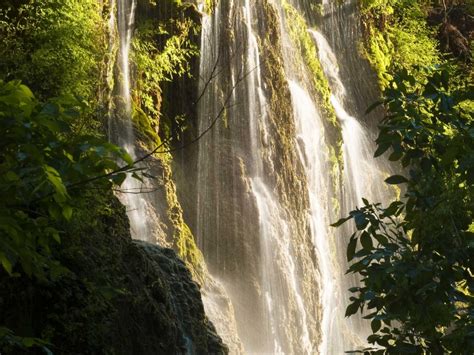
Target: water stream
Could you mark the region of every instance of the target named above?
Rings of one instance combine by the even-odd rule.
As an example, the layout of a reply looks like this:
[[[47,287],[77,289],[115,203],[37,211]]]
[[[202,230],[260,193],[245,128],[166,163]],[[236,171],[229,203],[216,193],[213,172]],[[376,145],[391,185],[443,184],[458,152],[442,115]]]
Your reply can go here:
[[[133,111],[131,95],[130,52],[133,35],[137,0],[117,0],[111,2],[111,7],[116,6],[116,18],[112,17],[109,23],[110,33],[114,33],[116,28],[118,42],[116,67],[119,74],[113,74],[117,82],[115,100],[115,107],[111,108],[113,119],[109,125],[110,139],[126,150],[135,161],[139,157],[136,147],[136,139],[132,119]],[[129,175],[122,185],[118,196],[127,208],[127,214],[130,221],[131,233],[133,238],[143,240],[153,240],[150,211],[154,210],[147,190],[152,190],[145,178],[143,182]],[[140,168],[141,164],[135,167]]]
[[[330,86],[332,94],[330,100],[342,128],[344,169],[343,198],[343,215],[347,215],[351,209],[362,204],[362,197],[372,201],[388,201],[395,193],[384,186],[383,181],[389,174],[391,167],[385,160],[372,158],[375,150],[375,137],[369,126],[347,112],[349,110],[356,111],[352,100],[341,76],[340,69],[342,65],[339,59],[341,56],[336,54],[323,34],[312,28],[310,32],[318,48],[319,59]],[[329,344],[324,353],[335,354],[340,353],[350,348],[361,347],[366,344],[366,339],[370,332],[368,324],[357,315],[348,320],[344,319],[345,308],[349,295],[346,290],[357,284],[358,280],[353,277],[342,276],[337,280],[340,298],[333,310],[333,324],[330,331]],[[337,243],[337,264],[346,268],[345,253],[346,243]],[[345,335],[340,341],[331,341],[338,332]],[[351,233],[346,227],[343,231],[347,236]],[[340,241],[345,241],[342,235],[338,237]],[[367,119],[367,115],[360,117]]]
[[[200,146],[198,196],[198,234],[204,254],[211,265],[211,271],[223,278],[236,308],[238,331],[246,351],[252,353],[305,353],[338,354],[365,344],[368,325],[356,317],[350,320],[344,318],[348,295],[347,289],[359,281],[344,274],[346,269],[344,233],[332,231],[328,224],[339,217],[334,215],[334,192],[329,153],[330,138],[325,128],[324,117],[312,90],[311,75],[304,66],[289,33],[285,7],[288,1],[270,1],[279,21],[283,64],[291,98],[294,123],[294,148],[302,168],[301,185],[301,202],[305,207],[295,219],[286,202],[287,196],[273,184],[273,178],[285,179],[278,170],[270,142],[275,139],[270,120],[269,98],[262,77],[262,33],[258,31],[264,20],[257,15],[263,6],[259,1],[252,7],[249,1],[234,0],[218,6],[214,14],[205,18],[203,35],[207,42],[201,54],[202,73],[213,68],[212,58],[218,58],[224,45],[238,51],[237,43],[247,43],[239,61],[232,57],[219,64],[228,70],[233,85],[241,73],[250,73],[239,88],[232,93],[231,102],[239,110],[231,109],[227,112],[225,125],[221,126]],[[343,64],[322,33],[312,29],[310,33],[318,48],[318,57],[331,88],[331,102],[340,124],[343,143],[343,169],[340,200],[341,214],[347,213],[365,197],[373,201],[383,201],[391,194],[381,184],[389,169],[389,165],[373,159],[374,144],[371,124],[366,125],[350,113],[358,110],[353,101],[358,99],[360,89],[343,80],[339,68]],[[258,222],[253,238],[260,241],[253,246],[253,267],[261,272],[237,274],[226,272],[226,264],[233,258],[223,246],[242,237],[235,233],[223,233],[231,216],[245,224]],[[337,41],[344,42],[344,38],[353,40],[357,29],[344,34],[337,19],[354,14],[353,2],[338,8],[331,2],[323,2],[326,13],[324,29],[338,33]],[[213,82],[211,93],[200,112],[210,118],[223,103],[214,97],[225,96],[226,78],[225,74]],[[254,287],[262,304],[249,314],[240,308]],[[289,1],[291,5],[300,10],[310,24],[318,20],[307,15],[304,10],[309,8],[306,1]],[[234,37],[226,38],[225,27],[219,25],[231,21]],[[239,204],[248,204],[255,215],[249,216],[239,210]],[[313,248],[314,253],[310,260],[298,252],[303,248]],[[246,181],[247,188],[243,191],[236,190],[236,180]],[[243,264],[248,256],[237,248],[231,252],[242,258]],[[303,280],[301,270],[310,275],[312,286]],[[260,327],[258,340],[252,337],[256,323]],[[215,187],[221,184],[235,190],[225,192]],[[239,160],[240,170],[231,167],[234,159]],[[352,55],[350,65],[357,65],[357,59]],[[231,285],[236,283],[243,286],[234,289]],[[316,297],[308,298],[307,293],[313,293]],[[303,244],[309,239],[311,244]]]
[[[335,2],[323,1],[324,16],[310,15],[311,4],[305,0],[230,0],[219,2],[212,14],[203,14],[202,23],[199,86],[198,134],[205,133],[196,149],[197,171],[189,173],[190,184],[195,184],[193,231],[210,273],[209,282],[202,290],[206,312],[233,353],[278,354],[339,354],[365,344],[367,325],[360,319],[344,319],[348,296],[346,290],[359,281],[346,276],[345,235],[328,227],[337,218],[335,205],[340,204],[339,214],[345,214],[365,197],[373,201],[384,201],[392,192],[383,188],[382,182],[390,169],[387,164],[373,159],[373,125],[357,115],[360,107],[370,103],[360,87],[344,77],[342,71],[362,63],[355,51],[349,53],[350,60],[341,61],[343,48],[357,37],[357,30],[345,31],[341,18],[354,18],[354,3],[336,7]],[[334,140],[328,130],[327,119],[318,99],[311,75],[289,32],[290,24],[285,8],[289,4],[294,6],[311,27],[321,21],[319,29],[308,30],[318,49],[317,56],[331,89],[331,102],[340,125],[344,168],[338,171],[342,179],[338,182],[332,171],[330,148]],[[122,118],[115,128],[116,141],[136,157],[135,138],[133,131],[129,58],[136,0],[117,0],[117,26],[119,41],[119,95],[122,101],[116,107]],[[148,239],[152,230],[147,213],[152,208],[145,194],[125,193],[120,196],[127,209],[134,238]],[[128,177],[122,189],[131,192],[141,191],[145,185]]]

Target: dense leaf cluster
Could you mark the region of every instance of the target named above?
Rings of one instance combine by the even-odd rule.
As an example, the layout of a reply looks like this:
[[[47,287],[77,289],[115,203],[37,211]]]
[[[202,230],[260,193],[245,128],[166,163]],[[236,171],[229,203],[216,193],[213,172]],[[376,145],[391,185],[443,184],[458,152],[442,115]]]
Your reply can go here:
[[[380,86],[385,89],[393,78],[393,71],[400,66],[410,71],[415,65],[433,65],[441,63],[437,42],[435,38],[436,29],[427,25],[426,19],[429,1],[421,0],[360,0],[359,3],[362,15],[362,22],[365,34],[364,52],[371,65],[375,70],[378,76]]]
[[[401,162],[406,176],[396,175],[385,180],[390,184],[405,184],[406,192],[403,200],[394,202],[387,207],[364,200],[364,206],[351,212],[350,216],[337,222],[336,226],[350,219],[354,220],[357,230],[350,239],[347,251],[348,260],[352,262],[349,272],[361,275],[363,286],[352,288],[351,304],[347,308],[347,317],[361,310],[371,322],[373,334],[367,340],[380,348],[365,351],[376,354],[425,354],[471,354],[474,349],[474,277],[473,272],[474,258],[474,135],[473,108],[469,105],[474,93],[472,85],[454,84],[447,68],[434,70],[421,69],[428,78],[426,82],[420,83],[405,70],[400,72],[385,91],[385,104],[389,113],[381,124],[376,157],[390,150],[389,160]]]
[[[72,0],[8,1],[2,0],[0,4],[0,36],[2,44],[0,48],[0,79],[5,81],[16,80],[20,79],[33,90],[40,99],[74,93],[88,100],[94,100],[97,93],[97,81],[100,76],[106,49],[106,22],[101,19],[102,7],[101,2],[90,0],[76,1]]]
[[[80,117],[84,104],[67,97],[51,100],[44,104],[37,101],[29,89],[18,82],[0,83],[0,135],[3,139],[0,143],[0,261],[3,268],[11,274],[21,271],[38,278],[53,277],[63,270],[51,257],[51,246],[61,241],[61,223],[70,220],[76,204],[84,188],[110,189],[113,183],[121,183],[125,177],[125,172],[132,163],[130,156],[120,148],[94,136],[82,132],[81,128],[74,125],[74,121]],[[119,163],[124,164],[125,168],[118,167]]]
[[[139,138],[144,142],[155,147],[161,139],[170,139],[179,135],[186,127],[186,118],[182,116],[170,117],[163,115],[163,106],[167,104],[163,95],[163,87],[166,82],[171,82],[177,78],[191,77],[191,62],[200,52],[191,38],[197,35],[200,26],[189,18],[177,18],[166,21],[146,19],[138,21],[136,31],[132,43],[132,58],[136,82],[136,87],[132,94],[135,102],[133,116],[134,122],[141,134]],[[174,12],[185,11],[184,7],[178,7]],[[161,131],[158,137],[157,131]]]

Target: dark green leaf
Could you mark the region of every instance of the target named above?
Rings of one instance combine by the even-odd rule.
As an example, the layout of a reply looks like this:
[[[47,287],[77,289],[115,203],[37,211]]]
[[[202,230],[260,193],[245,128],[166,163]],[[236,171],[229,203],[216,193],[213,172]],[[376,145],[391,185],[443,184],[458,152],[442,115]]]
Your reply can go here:
[[[373,245],[371,236],[367,232],[363,232],[361,235],[360,239],[362,246],[365,250],[369,251],[373,249]]]
[[[349,317],[354,314],[358,311],[359,307],[360,304],[357,302],[355,302],[351,304],[346,308],[345,317]]]
[[[378,107],[384,104],[384,101],[377,101],[375,102],[368,107],[365,113],[366,115],[370,113]]]
[[[381,327],[381,321],[376,319],[375,319],[371,321],[371,327],[373,333],[379,332],[378,331]]]
[[[377,149],[374,154],[374,157],[378,157],[382,155],[390,148],[391,144],[389,143],[383,143],[379,144]]]
[[[353,217],[351,216],[348,217],[339,219],[338,221],[330,225],[333,227],[338,227],[345,223],[347,221]]]
[[[408,181],[406,178],[400,175],[393,175],[385,180],[386,183],[394,185],[403,183],[407,183]]]
[[[352,236],[348,245],[347,250],[347,260],[350,261],[354,258],[355,253],[357,244],[357,240],[355,236]]]

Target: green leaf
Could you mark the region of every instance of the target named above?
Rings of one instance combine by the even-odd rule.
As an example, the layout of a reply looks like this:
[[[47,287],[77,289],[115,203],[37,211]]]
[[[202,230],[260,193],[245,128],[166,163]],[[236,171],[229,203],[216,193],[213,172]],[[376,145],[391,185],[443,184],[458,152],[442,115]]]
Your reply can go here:
[[[32,347],[32,346],[37,344],[34,338],[28,338],[24,337],[26,338],[22,338],[22,344],[23,346],[28,348]]]
[[[360,238],[361,243],[363,248],[368,251],[372,250],[373,249],[373,245],[371,236],[367,232],[363,232]]]
[[[50,215],[54,219],[58,220],[61,219],[62,213],[62,211],[60,207],[56,204],[50,204],[48,207],[48,211]]]
[[[375,234],[374,236],[377,241],[383,246],[384,246],[388,243],[388,239],[384,236],[380,234]]]
[[[355,253],[357,244],[357,238],[353,235],[350,239],[350,241],[347,248],[347,260],[350,261],[354,258]]]
[[[391,203],[389,207],[384,210],[383,215],[385,217],[387,217],[395,215],[401,207],[402,205],[403,207],[403,203],[399,201],[395,201]]]
[[[143,183],[144,182],[142,177],[141,176],[134,172],[132,175],[132,179],[133,178]]]
[[[380,331],[381,325],[381,321],[377,319],[373,319],[375,320],[372,320],[371,325],[372,332],[374,333],[378,332],[379,329]]]
[[[7,181],[11,182],[15,182],[20,180],[19,176],[15,173],[13,171],[9,171],[4,175]]]
[[[353,217],[351,216],[348,217],[339,219],[338,221],[330,225],[330,226],[334,227],[338,227],[345,223],[346,222]]]
[[[67,196],[67,191],[65,186],[62,181],[61,177],[58,171],[54,168],[50,166],[46,165],[43,166],[43,167],[47,177],[48,181],[52,184],[56,191],[56,192],[58,196],[66,198]]]
[[[392,153],[389,157],[389,160],[392,161],[397,161],[401,159],[403,155],[403,151],[399,150],[401,151],[396,151]]]
[[[66,220],[70,220],[72,216],[73,212],[73,208],[71,206],[65,205],[62,210],[62,214]]]
[[[354,220],[356,224],[356,226],[358,230],[362,230],[365,229],[368,224],[369,221],[368,220],[364,213],[360,212],[361,211],[356,211],[354,214]]]
[[[346,308],[345,317],[349,317],[357,312],[359,308],[360,303],[357,301],[355,301],[355,302],[351,304]]]
[[[133,165],[133,161],[134,162],[131,156],[128,152],[124,151],[122,155],[122,158],[127,164],[132,165]]]
[[[5,254],[0,252],[0,261],[2,265],[5,270],[10,276],[12,273],[12,264],[9,259],[5,256]]]
[[[370,113],[378,107],[384,104],[385,101],[379,101],[381,100],[377,101],[370,105],[365,112],[366,115]]]
[[[380,144],[379,144],[377,149],[374,154],[374,156],[375,158],[380,156],[382,155],[390,148],[391,144],[389,143],[382,143]]]
[[[403,183],[407,183],[408,181],[406,178],[400,175],[393,175],[386,179],[385,182],[392,185],[395,185]]]
[[[119,186],[123,185],[122,184],[125,180],[127,176],[125,173],[121,173],[114,175],[112,178],[113,183],[114,183]]]

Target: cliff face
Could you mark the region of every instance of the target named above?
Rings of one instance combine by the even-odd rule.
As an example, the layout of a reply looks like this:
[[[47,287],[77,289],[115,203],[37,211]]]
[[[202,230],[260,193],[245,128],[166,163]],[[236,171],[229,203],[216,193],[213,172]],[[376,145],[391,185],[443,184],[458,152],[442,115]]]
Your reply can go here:
[[[64,236],[61,250],[56,251],[56,255],[66,269],[51,282],[39,282],[22,277],[12,278],[2,273],[0,277],[0,317],[15,334],[46,339],[50,344],[44,345],[57,354],[109,353],[114,354],[176,354],[180,353],[215,354],[226,354],[226,348],[205,315],[198,285],[194,282],[188,269],[172,250],[131,239],[125,210],[116,199],[110,195],[99,199],[90,198],[90,202],[100,204],[102,208],[94,216],[94,225],[85,225],[80,222],[86,217],[78,215],[69,234]],[[20,350],[13,345],[1,350],[6,354],[17,354]]]
[[[61,232],[61,244],[51,251],[51,258],[60,262],[61,267],[48,271],[48,278],[41,280],[26,277],[20,270],[12,277],[0,270],[0,352],[4,354],[39,351],[42,346],[56,354],[81,354],[90,353],[133,354],[226,353],[227,349],[205,315],[198,283],[205,284],[206,270],[190,229],[184,220],[174,181],[171,156],[168,152],[152,156],[142,165],[153,178],[146,181],[143,194],[123,190],[121,195],[136,196],[145,203],[144,213],[138,216],[145,228],[132,229],[128,220],[133,206],[124,207],[111,191],[96,190],[90,185],[84,187],[75,203],[72,220],[57,227]],[[89,0],[84,2],[54,1],[49,4],[36,4],[44,12],[35,12],[25,5],[24,22],[36,26],[35,31],[15,25],[14,16],[0,31],[4,35],[11,32],[7,40],[12,53],[2,65],[0,78],[5,80],[20,79],[40,93],[40,100],[46,100],[57,95],[80,92],[90,105],[92,113],[84,117],[83,129],[94,136],[103,136],[106,130],[112,140],[117,132],[110,131],[117,120],[123,120],[124,98],[119,89],[124,77],[118,65],[120,41],[117,22],[119,1],[98,2]],[[156,5],[153,1],[138,1],[130,62],[132,123],[136,158],[141,157],[180,131],[175,117],[186,113],[193,117],[187,104],[196,92],[194,80],[181,78],[192,70],[196,58],[200,18],[194,7],[169,0]],[[55,47],[54,58],[46,56],[53,39]],[[167,141],[160,150],[168,150],[173,145]],[[219,290],[215,283],[206,283],[208,288]],[[62,24],[52,29],[48,27],[51,22]],[[0,10],[5,10],[10,2],[0,5]],[[123,122],[115,126],[124,129]],[[61,80],[67,71],[67,80]],[[188,94],[178,95],[184,89]]]

